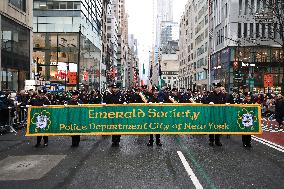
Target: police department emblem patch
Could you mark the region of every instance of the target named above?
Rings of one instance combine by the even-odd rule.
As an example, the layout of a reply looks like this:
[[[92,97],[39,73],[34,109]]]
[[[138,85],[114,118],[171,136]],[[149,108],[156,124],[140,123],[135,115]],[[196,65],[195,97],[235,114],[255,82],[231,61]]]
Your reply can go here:
[[[43,111],[39,113],[35,113],[32,118],[30,122],[36,126],[35,128],[35,132],[38,132],[48,130],[51,124],[50,113],[48,111],[44,110]]]
[[[254,130],[254,122],[257,122],[257,120],[256,116],[253,115],[254,112],[252,111],[248,111],[247,109],[243,108],[242,110],[238,112],[238,119],[237,121],[238,125],[241,129],[250,128],[252,129],[250,130]]]

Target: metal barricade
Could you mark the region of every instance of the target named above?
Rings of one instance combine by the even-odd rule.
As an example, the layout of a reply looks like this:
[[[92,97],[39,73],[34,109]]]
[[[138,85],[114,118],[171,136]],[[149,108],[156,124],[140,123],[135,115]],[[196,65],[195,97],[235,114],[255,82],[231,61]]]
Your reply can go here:
[[[19,106],[18,109],[18,128],[22,128],[26,127],[27,123],[27,106]]]

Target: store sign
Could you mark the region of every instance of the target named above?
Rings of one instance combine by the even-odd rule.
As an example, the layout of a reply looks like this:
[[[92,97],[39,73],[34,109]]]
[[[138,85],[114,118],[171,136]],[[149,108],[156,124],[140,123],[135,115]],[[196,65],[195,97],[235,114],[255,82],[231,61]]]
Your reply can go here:
[[[69,72],[68,75],[69,84],[74,85],[77,83],[77,73],[75,72]]]
[[[264,87],[273,87],[273,75],[271,74],[265,74],[264,77]]]

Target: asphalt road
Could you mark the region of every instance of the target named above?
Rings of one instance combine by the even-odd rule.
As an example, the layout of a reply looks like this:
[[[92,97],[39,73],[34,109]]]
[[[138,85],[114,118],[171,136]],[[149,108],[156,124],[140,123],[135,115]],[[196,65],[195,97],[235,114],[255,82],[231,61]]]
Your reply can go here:
[[[241,136],[221,137],[223,147],[209,147],[208,142],[208,135],[162,135],[163,147],[150,147],[146,146],[148,136],[136,135],[122,136],[120,148],[111,147],[111,136],[81,137],[80,148],[71,148],[71,137],[50,137],[48,148],[34,148],[35,137],[24,137],[22,131],[17,134],[7,134],[0,137],[0,189],[29,189],[40,188],[44,189],[71,188],[93,188],[97,189],[120,188],[186,188],[218,188],[222,189],[235,188],[279,189],[284,187],[284,153],[261,143],[253,141],[251,149],[242,148]],[[185,162],[181,160],[181,156],[185,157]],[[26,160],[30,158],[36,158],[36,160]]]

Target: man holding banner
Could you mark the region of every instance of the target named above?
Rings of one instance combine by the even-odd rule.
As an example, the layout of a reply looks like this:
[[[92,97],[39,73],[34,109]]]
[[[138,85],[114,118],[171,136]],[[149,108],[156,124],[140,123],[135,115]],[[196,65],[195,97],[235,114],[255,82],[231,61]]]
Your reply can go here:
[[[112,91],[109,97],[106,101],[106,104],[121,104],[125,103],[125,99],[119,88],[119,87],[115,82],[112,86]],[[119,147],[120,139],[121,135],[112,135],[112,147]]]
[[[69,105],[77,105],[79,104],[78,95],[79,97],[79,93],[78,91],[74,91],[73,90],[72,95],[71,99],[66,103]],[[80,135],[75,135],[71,136],[72,138],[72,143],[71,147],[78,147],[80,142]]]
[[[164,102],[160,99],[162,98],[159,98],[159,91],[157,87],[153,87],[152,89],[153,93],[151,97],[148,99],[148,103],[157,103]],[[156,134],[155,137],[156,135],[156,145],[158,146],[162,146],[162,144],[160,138],[160,134]],[[148,144],[147,142],[147,146],[153,146],[154,141],[153,134],[150,134],[150,138]]]
[[[219,83],[218,82],[215,86],[215,90],[208,96],[208,100],[209,104],[225,104],[226,102],[226,98],[225,94],[222,93],[221,90],[222,85]],[[214,141],[217,146],[222,146],[222,143],[220,141],[220,134],[209,134],[209,144],[210,146],[214,146]]]
[[[45,95],[46,91],[42,90],[40,90],[39,92],[38,90],[38,95],[35,97],[31,99],[30,98],[29,105],[34,106],[43,106],[50,105],[50,101],[48,99]],[[48,136],[37,136],[37,142],[35,146],[35,147],[39,147],[42,139],[43,137],[44,143],[44,147],[47,147],[48,145]],[[39,127],[40,129],[41,125],[40,127],[39,123],[37,127]]]

